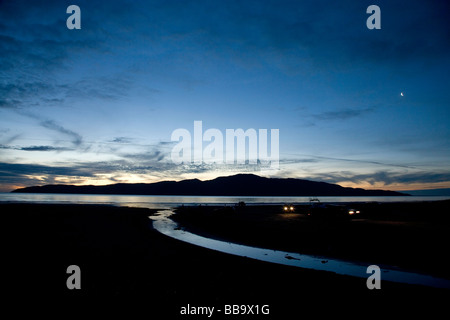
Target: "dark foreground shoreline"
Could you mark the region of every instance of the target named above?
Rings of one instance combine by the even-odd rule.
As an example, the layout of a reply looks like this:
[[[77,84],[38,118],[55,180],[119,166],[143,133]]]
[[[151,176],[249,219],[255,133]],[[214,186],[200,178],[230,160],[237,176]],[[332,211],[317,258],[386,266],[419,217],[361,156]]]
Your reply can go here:
[[[180,311],[182,306],[206,306],[224,309],[225,304],[270,305],[270,315],[239,315],[239,319],[256,318],[267,319],[302,318],[305,312],[314,312],[319,315],[330,315],[360,316],[365,314],[394,315],[416,314],[419,309],[432,314],[444,309],[449,296],[449,290],[402,284],[382,282],[382,290],[368,290],[365,279],[341,276],[332,273],[308,270],[273,264],[225,254],[187,244],[164,236],[151,228],[151,221],[147,218],[153,212],[147,209],[127,208],[102,205],[16,204],[0,204],[2,223],[2,274],[4,278],[2,289],[7,298],[2,302],[5,308],[13,308],[16,315],[23,313],[50,314],[61,308],[71,312],[89,311],[87,307],[108,306],[101,311],[106,314],[118,308],[128,308],[128,312],[144,311],[144,319],[179,318],[202,319],[208,316],[181,316]],[[66,270],[69,265],[78,265],[81,270],[81,290],[69,290],[66,286],[67,275]],[[213,314],[212,319],[231,319],[222,313]],[[38,304],[40,309],[30,308]]]
[[[208,237],[252,246],[361,262],[369,264],[388,265],[412,271],[449,279],[448,267],[443,261],[443,255],[447,252],[450,241],[450,200],[438,201],[405,202],[389,203],[350,203],[328,204],[326,208],[313,212],[310,205],[295,205],[289,206],[273,205],[225,206],[184,206],[177,208],[172,218],[185,229]],[[348,209],[359,210],[360,214],[348,215]],[[293,212],[284,211],[283,207],[291,207]]]

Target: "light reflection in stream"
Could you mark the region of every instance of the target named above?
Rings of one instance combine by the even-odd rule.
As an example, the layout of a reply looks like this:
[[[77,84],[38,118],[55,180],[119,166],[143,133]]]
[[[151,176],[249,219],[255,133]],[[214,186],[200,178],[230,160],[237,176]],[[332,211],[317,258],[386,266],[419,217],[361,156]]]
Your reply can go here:
[[[170,237],[199,246],[230,254],[246,257],[263,261],[304,268],[332,272],[339,274],[359,277],[363,278],[367,278],[371,275],[366,273],[368,264],[329,258],[275,250],[252,247],[203,237],[180,229],[176,223],[168,217],[173,213],[171,210],[158,211],[158,214],[150,217],[153,221],[153,227],[158,231]],[[398,270],[380,265],[382,271],[381,280],[445,288],[450,288],[450,280],[435,277],[428,275]]]

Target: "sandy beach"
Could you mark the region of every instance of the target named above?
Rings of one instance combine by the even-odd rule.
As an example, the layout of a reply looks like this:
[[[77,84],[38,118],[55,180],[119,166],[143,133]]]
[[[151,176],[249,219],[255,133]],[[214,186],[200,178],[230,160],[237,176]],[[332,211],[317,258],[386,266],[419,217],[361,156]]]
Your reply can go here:
[[[308,311],[318,312],[322,315],[358,315],[363,310],[371,310],[371,314],[397,313],[403,315],[418,309],[436,311],[444,307],[449,295],[448,290],[411,285],[383,282],[381,290],[368,290],[364,279],[273,264],[225,254],[184,243],[167,237],[152,229],[148,216],[152,214],[152,210],[99,205],[5,204],[1,204],[3,245],[4,257],[2,261],[6,283],[3,288],[8,294],[7,305],[28,305],[35,302],[49,312],[61,306],[72,305],[75,300],[78,312],[88,305],[118,301],[122,303],[109,303],[109,312],[122,305],[133,304],[135,309],[145,310],[149,318],[197,318],[180,314],[182,306],[206,306],[224,309],[224,305],[269,305],[270,315],[248,315],[244,318],[280,319],[294,316],[298,317]],[[70,290],[65,286],[68,275],[65,271],[69,265],[78,265],[81,270],[81,290]],[[222,312],[215,313],[212,317],[230,319]],[[28,312],[27,308],[18,308],[17,312]],[[421,304],[410,307],[419,300]]]

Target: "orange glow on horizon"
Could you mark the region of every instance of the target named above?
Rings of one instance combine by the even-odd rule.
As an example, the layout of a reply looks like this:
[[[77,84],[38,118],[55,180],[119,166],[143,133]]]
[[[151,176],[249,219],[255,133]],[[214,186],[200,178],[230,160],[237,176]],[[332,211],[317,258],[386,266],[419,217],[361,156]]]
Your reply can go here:
[[[160,176],[157,174],[126,174],[120,172],[109,174],[98,174],[93,177],[86,177],[62,176],[50,177],[46,175],[29,175],[26,177],[30,179],[31,184],[13,184],[0,186],[0,192],[9,192],[16,189],[33,186],[38,186],[52,184],[63,184],[81,186],[91,185],[95,186],[99,186],[120,183],[154,183],[164,181],[178,181],[190,179],[198,179],[203,181],[210,180],[220,177],[238,174],[240,172],[226,172],[219,174],[217,172],[193,173],[180,174],[176,176]],[[368,183],[338,182],[337,184],[343,187],[360,188],[368,190],[412,191],[417,190],[439,189],[450,188],[450,182],[436,183],[422,183],[400,184],[400,183],[388,185],[381,183],[372,184]]]
[[[336,183],[343,187],[360,188],[368,190],[379,190],[402,191],[426,190],[439,189],[450,188],[450,183],[424,183],[418,184],[420,183],[402,184],[399,183],[395,184],[387,185],[380,183],[376,184],[362,183],[358,184],[349,182]]]

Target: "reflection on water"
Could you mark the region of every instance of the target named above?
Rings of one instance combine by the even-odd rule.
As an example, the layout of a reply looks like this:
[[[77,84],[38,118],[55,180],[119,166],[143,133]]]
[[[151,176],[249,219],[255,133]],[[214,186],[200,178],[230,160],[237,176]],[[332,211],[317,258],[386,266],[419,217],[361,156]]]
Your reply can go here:
[[[149,217],[153,220],[153,227],[158,231],[170,237],[199,246],[231,254],[274,263],[293,266],[310,269],[333,272],[339,274],[359,277],[363,278],[367,278],[371,275],[366,273],[369,264],[348,261],[282,251],[259,248],[206,238],[180,229],[175,222],[168,218],[173,213],[170,210],[158,211],[158,215]],[[392,267],[380,266],[382,270],[381,280],[413,284],[417,284],[435,287],[450,288],[450,281],[445,279],[438,278],[427,275],[397,270]]]
[[[56,203],[66,203],[81,204],[85,203],[104,204],[110,204],[126,206],[136,206],[154,209],[171,208],[179,205],[212,204],[218,205],[233,204],[243,201],[249,204],[260,204],[309,203],[310,197],[236,197],[214,196],[158,196],[136,195],[87,195],[79,194],[15,193],[0,193],[0,202],[33,202]],[[450,199],[450,196],[431,196],[425,197],[412,196],[410,197],[401,196],[399,197],[320,197],[321,202],[372,202],[370,201],[385,202],[414,201],[429,201]]]

